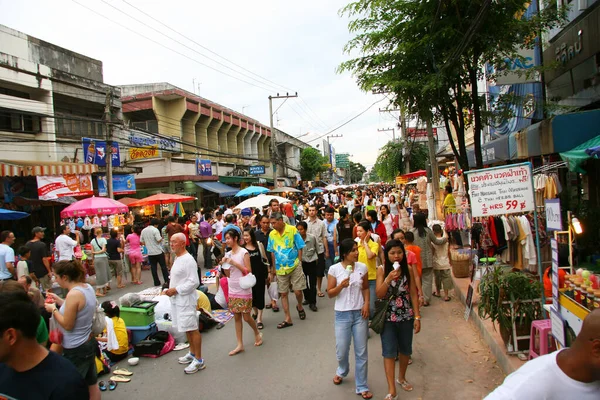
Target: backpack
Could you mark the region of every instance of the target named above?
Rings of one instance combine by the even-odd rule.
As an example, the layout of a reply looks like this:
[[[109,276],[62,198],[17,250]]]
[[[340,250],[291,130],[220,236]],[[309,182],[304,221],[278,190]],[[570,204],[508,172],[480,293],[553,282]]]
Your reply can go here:
[[[157,358],[173,350],[175,346],[175,341],[172,335],[165,331],[159,331],[150,334],[143,340],[134,345],[134,350],[133,355],[136,357],[144,357]]]

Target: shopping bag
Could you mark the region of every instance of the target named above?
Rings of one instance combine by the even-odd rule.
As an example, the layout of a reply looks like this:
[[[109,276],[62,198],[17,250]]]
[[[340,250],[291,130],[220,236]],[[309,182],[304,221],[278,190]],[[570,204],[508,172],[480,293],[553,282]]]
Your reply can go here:
[[[278,286],[276,282],[272,282],[269,286],[268,288],[268,292],[270,296],[273,300],[277,300],[279,297]]]

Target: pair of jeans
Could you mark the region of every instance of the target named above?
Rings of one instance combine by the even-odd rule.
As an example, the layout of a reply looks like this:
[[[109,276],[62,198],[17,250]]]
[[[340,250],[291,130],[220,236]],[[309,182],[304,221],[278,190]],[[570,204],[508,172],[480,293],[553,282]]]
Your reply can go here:
[[[368,320],[363,318],[361,314],[361,310],[352,310],[348,311],[335,311],[335,323],[336,353],[338,364],[336,371],[336,375],[343,378],[347,376],[349,372],[349,353],[351,341],[354,341],[355,364],[355,377],[356,393],[361,393],[369,390],[367,382],[368,370]]]
[[[328,247],[329,257],[326,258],[325,263],[326,261],[325,276],[329,275],[328,274],[328,271],[331,266],[335,264],[335,250],[334,243],[332,242],[328,242]]]
[[[307,285],[306,289],[303,290],[304,297],[309,304],[317,304],[317,283],[316,285],[317,278],[317,261],[312,262],[302,262],[302,268],[304,273],[306,277]]]
[[[160,264],[163,277],[165,282],[169,282],[169,273],[166,264],[164,253],[156,255],[149,255],[148,258],[151,268],[154,286],[160,286],[161,284],[159,278],[157,269],[157,265]]]
[[[372,318],[375,312],[375,302],[377,298],[376,295],[376,280],[369,280],[369,291],[370,295],[369,310],[370,317],[368,318]]]

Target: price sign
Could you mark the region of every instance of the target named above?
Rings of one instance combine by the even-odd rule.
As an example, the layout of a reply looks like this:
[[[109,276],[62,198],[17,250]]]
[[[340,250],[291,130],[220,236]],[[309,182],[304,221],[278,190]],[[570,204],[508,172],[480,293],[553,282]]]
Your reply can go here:
[[[559,294],[559,267],[558,246],[557,239],[551,239],[552,263],[552,295],[553,305],[554,309],[560,311]]]
[[[535,211],[535,205],[532,181],[531,167],[529,163],[471,171],[466,172],[471,200],[472,217],[480,217]]]

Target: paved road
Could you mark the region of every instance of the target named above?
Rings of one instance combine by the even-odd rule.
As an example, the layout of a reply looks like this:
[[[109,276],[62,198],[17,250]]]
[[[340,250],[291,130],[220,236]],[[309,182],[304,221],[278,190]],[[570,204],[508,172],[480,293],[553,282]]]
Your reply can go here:
[[[253,346],[253,336],[248,326],[244,324],[244,339],[246,352],[234,357],[228,356],[228,352],[235,347],[235,327],[232,319],[221,331],[213,330],[203,335],[203,355],[208,368],[193,375],[186,375],[176,360],[183,352],[173,352],[157,359],[143,358],[138,366],[129,367],[134,373],[131,383],[121,383],[114,392],[103,392],[104,399],[181,399],[185,398],[224,399],[355,399],[352,360],[350,374],[341,386],[333,386],[332,381],[336,366],[333,320],[333,299],[319,299],[319,311],[314,313],[307,309],[307,319],[301,322],[293,312],[294,326],[283,330],[276,329],[276,324],[283,319],[283,312],[275,313],[265,309],[264,345],[257,348]],[[423,311],[422,332],[414,337],[414,363],[409,367],[407,378],[416,389],[408,394],[398,387],[399,399],[481,399],[500,383],[505,377],[472,325],[463,320],[463,308],[457,301],[445,302],[434,299],[433,305]],[[387,393],[379,336],[373,335],[369,341],[369,385],[376,399],[383,399]],[[129,288],[113,292],[109,298],[116,298]],[[149,271],[143,271],[144,282],[151,282]]]

